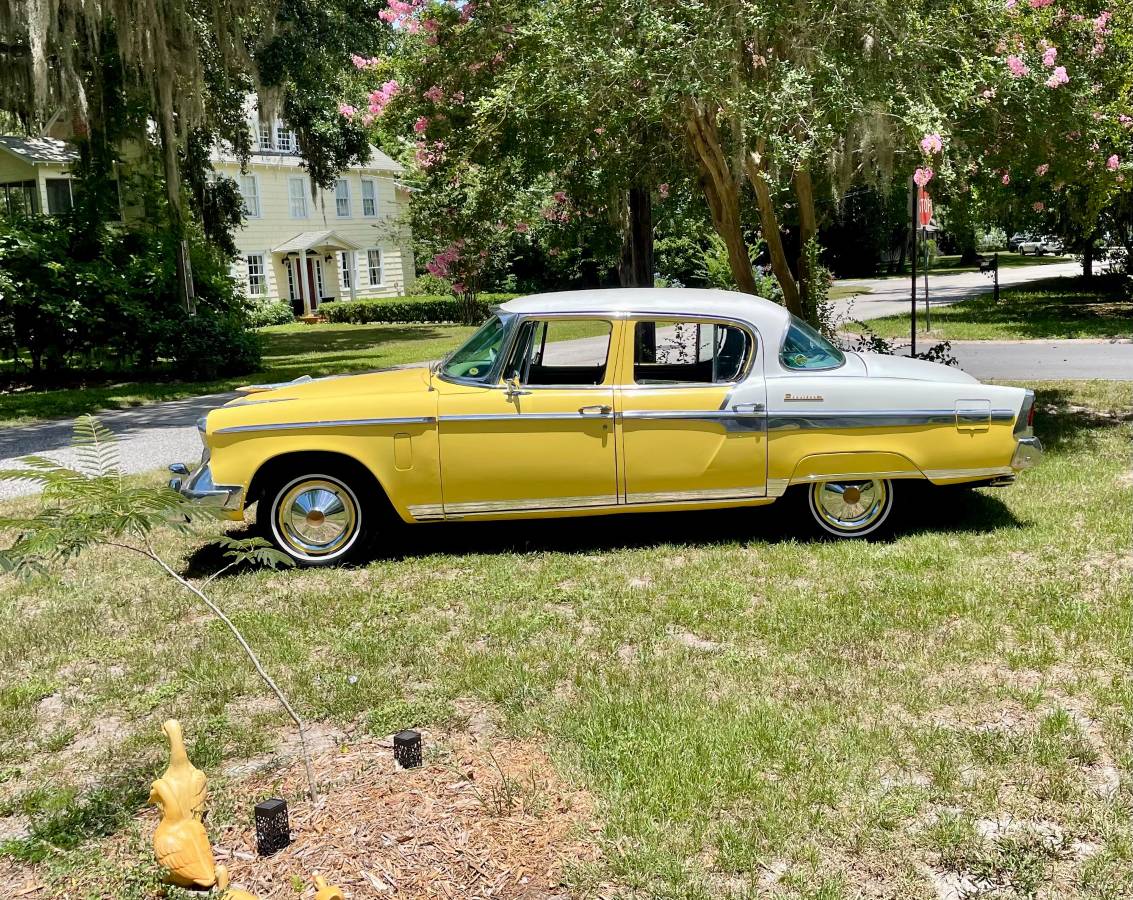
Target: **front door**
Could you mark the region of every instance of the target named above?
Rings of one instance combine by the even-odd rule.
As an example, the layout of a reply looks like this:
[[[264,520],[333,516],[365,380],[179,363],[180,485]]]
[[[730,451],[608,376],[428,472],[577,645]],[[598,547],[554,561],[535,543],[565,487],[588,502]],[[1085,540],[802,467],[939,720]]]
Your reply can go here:
[[[556,510],[616,505],[618,498],[611,367],[612,323],[604,320],[567,318],[522,321],[507,359],[497,366],[490,347],[481,348],[484,360],[451,358],[445,368],[457,378],[440,384],[439,429],[443,503],[446,517],[519,511]],[[491,369],[492,384],[471,383]]]
[[[702,321],[643,320],[627,322],[627,341],[632,341],[617,398],[621,434],[626,504],[638,504],[730,500],[765,496],[767,463],[765,389],[762,377],[748,377],[756,350],[753,334],[732,323]]]
[[[311,312],[317,311],[322,294],[322,262],[320,258],[308,256],[306,260],[306,271],[308,295],[311,301]]]

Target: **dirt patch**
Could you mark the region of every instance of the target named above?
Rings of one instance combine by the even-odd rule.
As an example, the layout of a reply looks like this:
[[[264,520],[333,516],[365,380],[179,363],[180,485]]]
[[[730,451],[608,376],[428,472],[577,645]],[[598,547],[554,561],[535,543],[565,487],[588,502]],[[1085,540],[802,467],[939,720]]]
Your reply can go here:
[[[715,652],[720,650],[722,646],[720,643],[704,638],[690,632],[680,632],[680,633],[669,634],[670,640],[688,649],[699,652],[710,653]]]

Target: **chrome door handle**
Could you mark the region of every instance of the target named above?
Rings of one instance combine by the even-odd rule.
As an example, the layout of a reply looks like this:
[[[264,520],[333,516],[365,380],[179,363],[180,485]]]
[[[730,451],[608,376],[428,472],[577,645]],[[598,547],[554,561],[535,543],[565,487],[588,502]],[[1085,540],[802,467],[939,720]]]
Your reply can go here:
[[[764,411],[764,404],[760,403],[743,403],[733,405],[733,410],[738,413],[759,413]]]
[[[581,407],[578,411],[581,416],[606,416],[610,415],[612,411],[612,407],[607,405],[591,405]]]

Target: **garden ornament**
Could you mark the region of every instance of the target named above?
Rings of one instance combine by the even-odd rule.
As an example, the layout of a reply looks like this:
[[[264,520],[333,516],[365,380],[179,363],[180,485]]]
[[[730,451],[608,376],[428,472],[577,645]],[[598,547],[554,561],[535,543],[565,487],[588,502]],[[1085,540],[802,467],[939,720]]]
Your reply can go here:
[[[345,900],[344,892],[339,888],[334,886],[329,886],[324,878],[320,875],[315,875],[315,885],[317,889],[314,900]]]
[[[149,802],[159,804],[162,810],[162,818],[154,833],[153,844],[157,862],[167,871],[166,880],[180,887],[210,888],[217,882],[210,842],[203,825],[183,805],[174,783],[159,779],[152,784]]]
[[[161,779],[177,797],[181,807],[195,819],[201,821],[207,794],[206,776],[189,761],[186,751],[180,721],[171,719],[164,722],[162,728],[170,743],[170,762]]]
[[[220,900],[258,900],[255,896],[245,891],[228,887],[228,874],[225,866],[216,866],[217,886],[219,890]]]

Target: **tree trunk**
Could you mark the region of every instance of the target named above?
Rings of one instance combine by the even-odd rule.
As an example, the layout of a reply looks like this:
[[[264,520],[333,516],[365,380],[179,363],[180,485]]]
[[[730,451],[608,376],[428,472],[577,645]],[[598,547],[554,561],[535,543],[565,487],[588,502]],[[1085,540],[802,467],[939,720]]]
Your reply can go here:
[[[811,320],[811,324],[817,325],[813,314],[818,308],[821,289],[816,283],[816,273],[812,271],[810,266],[812,243],[817,241],[817,225],[811,176],[807,168],[799,168],[794,175],[795,192],[799,203],[800,235],[800,245],[797,266],[801,308],[808,313],[807,318]]]
[[[1083,275],[1086,280],[1092,279],[1093,274],[1093,267],[1095,251],[1093,240],[1091,239],[1086,244],[1083,251]]]
[[[731,170],[721,145],[718,131],[712,118],[698,101],[689,101],[686,107],[685,125],[690,147],[701,171],[700,183],[710,210],[715,230],[725,242],[732,274],[739,291],[756,294],[756,283],[747,245],[743,235],[739,205],[740,179]]]
[[[745,170],[756,195],[763,235],[768,247],[771,260],[771,267],[780,285],[784,298],[784,304],[791,313],[801,317],[803,313],[798,284],[790,268],[781,236],[767,181],[762,170],[760,153],[752,152],[745,157]]]
[[[173,113],[172,85],[163,82],[160,87],[160,99],[158,121],[162,153],[163,174],[165,179],[170,227],[174,237],[176,275],[179,295],[186,313],[195,314],[194,294],[186,244],[184,240],[184,228],[179,166],[177,156],[178,148]]]
[[[628,218],[623,237],[623,249],[621,263],[619,267],[619,279],[622,287],[654,287],[653,227],[650,189],[635,185],[628,192]]]

